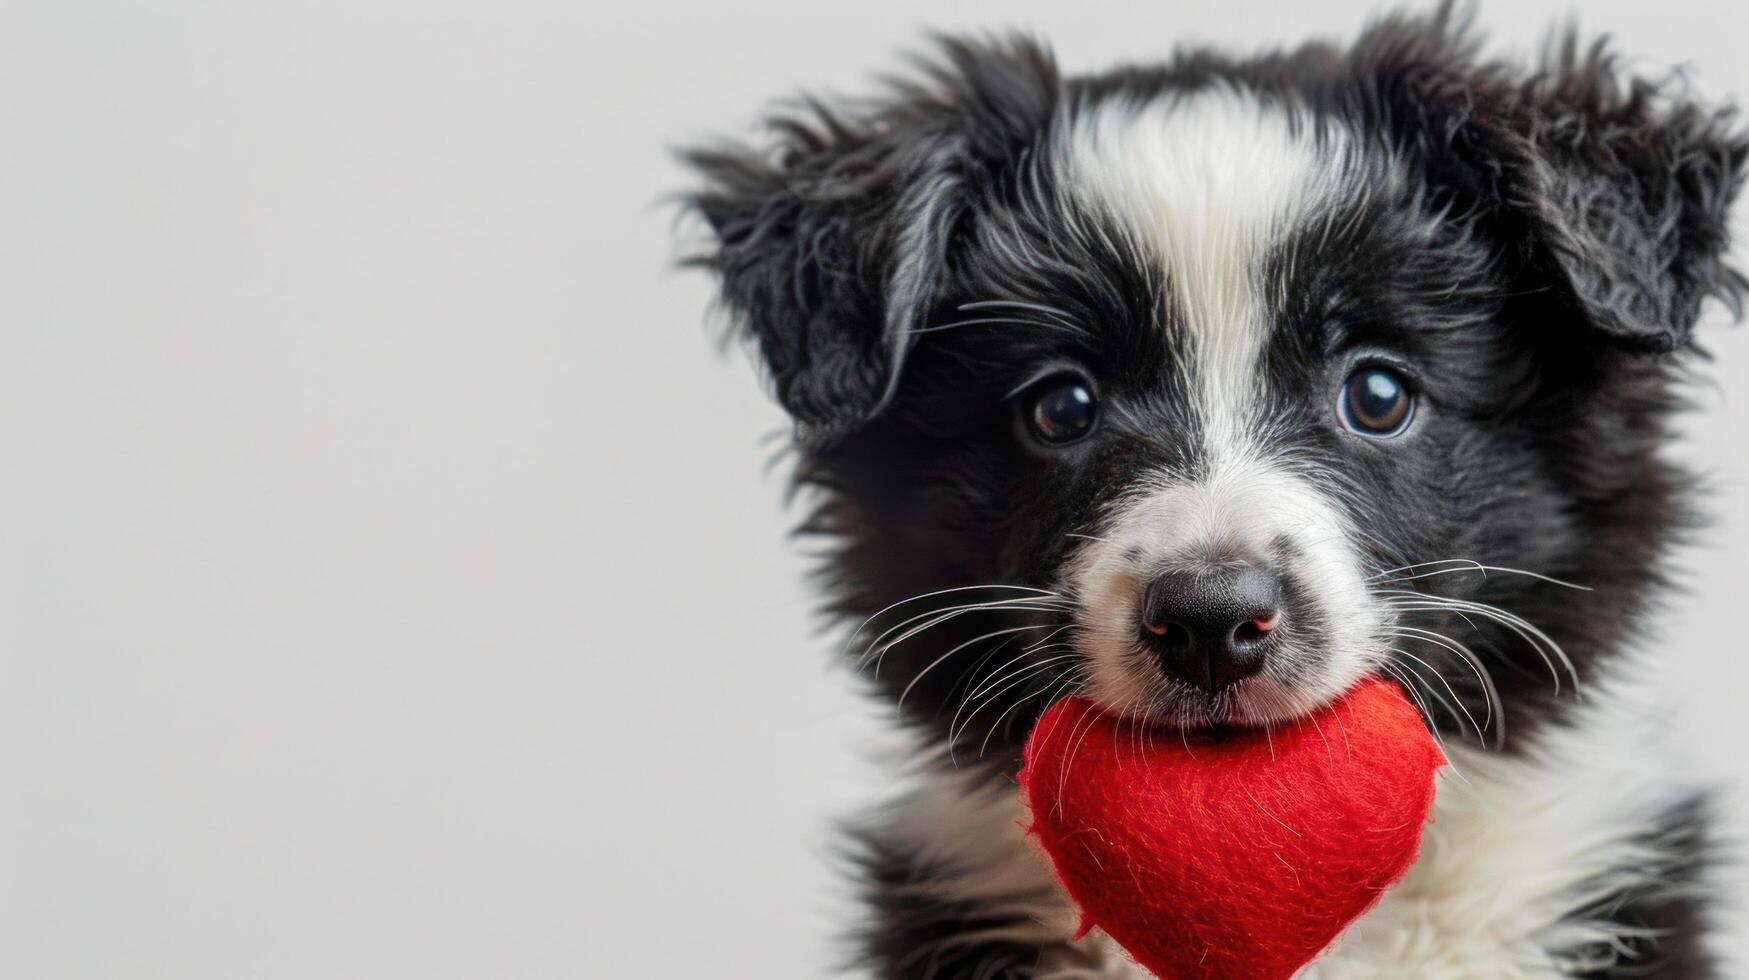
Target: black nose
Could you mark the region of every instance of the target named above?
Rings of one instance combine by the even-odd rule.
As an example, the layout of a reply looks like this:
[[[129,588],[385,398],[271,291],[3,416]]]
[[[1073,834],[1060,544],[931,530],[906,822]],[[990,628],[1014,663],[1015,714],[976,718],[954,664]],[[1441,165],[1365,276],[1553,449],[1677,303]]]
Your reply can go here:
[[[1164,573],[1148,587],[1141,612],[1142,637],[1158,655],[1168,675],[1213,693],[1261,669],[1280,619],[1280,585],[1268,571],[1254,566]]]

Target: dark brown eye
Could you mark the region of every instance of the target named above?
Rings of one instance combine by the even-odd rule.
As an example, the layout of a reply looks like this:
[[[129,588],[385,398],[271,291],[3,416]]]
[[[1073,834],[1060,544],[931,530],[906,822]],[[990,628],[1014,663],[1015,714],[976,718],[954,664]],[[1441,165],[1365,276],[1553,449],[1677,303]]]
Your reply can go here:
[[[1029,391],[1022,404],[1028,429],[1034,439],[1047,446],[1062,446],[1078,441],[1091,433],[1096,425],[1099,413],[1098,402],[1089,385],[1077,375],[1067,374],[1045,379]]]
[[[1349,376],[1341,391],[1339,413],[1346,426],[1357,433],[1374,437],[1387,437],[1399,434],[1407,425],[1413,408],[1413,398],[1404,380],[1392,370],[1374,367],[1359,370]]]

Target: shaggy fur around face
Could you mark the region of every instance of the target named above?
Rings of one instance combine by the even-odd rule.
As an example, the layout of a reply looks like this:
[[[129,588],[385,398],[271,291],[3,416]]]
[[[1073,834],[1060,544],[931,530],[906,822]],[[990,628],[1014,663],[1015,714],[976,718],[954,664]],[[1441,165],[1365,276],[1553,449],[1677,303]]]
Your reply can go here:
[[[1745,280],[1726,264],[1727,210],[1741,183],[1749,145],[1729,114],[1700,107],[1680,86],[1625,77],[1608,50],[1561,37],[1535,67],[1488,60],[1445,8],[1429,17],[1383,19],[1346,47],[1320,43],[1249,59],[1201,51],[1087,77],[1063,77],[1042,45],[1023,39],[941,41],[939,57],[877,97],[778,117],[771,146],[720,145],[686,154],[704,183],[687,201],[713,232],[702,264],[796,422],[797,476],[816,504],[803,528],[837,543],[822,573],[831,611],[859,623],[852,652],[920,741],[918,788],[861,832],[869,905],[862,959],[884,977],[1123,976],[1135,967],[1094,938],[1072,945],[1073,916],[1025,842],[1009,832],[1020,746],[1046,705],[1072,691],[1138,723],[1183,727],[1286,724],[1375,673],[1404,686],[1469,780],[1443,784],[1423,861],[1309,976],[1711,976],[1701,939],[1705,798],[1672,779],[1639,731],[1647,713],[1610,665],[1638,636],[1672,536],[1687,522],[1686,477],[1658,455],[1703,300],[1738,301]],[[1222,691],[1203,691],[1164,675],[1134,626],[1147,583],[1166,570],[1240,563],[1267,568],[1280,584],[1282,618],[1261,671]],[[1399,432],[1364,433],[1343,414],[1344,393],[1368,370],[1402,380],[1414,404]],[[1097,408],[1097,425],[1072,443],[1042,443],[1032,420],[1041,388],[1068,378]]]

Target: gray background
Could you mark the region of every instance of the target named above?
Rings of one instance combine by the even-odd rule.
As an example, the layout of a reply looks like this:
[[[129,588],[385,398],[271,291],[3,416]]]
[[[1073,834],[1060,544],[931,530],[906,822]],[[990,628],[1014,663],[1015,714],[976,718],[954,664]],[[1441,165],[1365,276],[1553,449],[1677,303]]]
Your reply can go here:
[[[843,895],[831,872],[830,819],[885,785],[869,758],[881,730],[814,624],[761,436],[782,426],[743,358],[716,352],[703,277],[666,271],[675,247],[659,197],[682,183],[663,147],[707,131],[743,129],[763,101],[809,84],[852,89],[928,26],[1032,26],[1076,69],[1157,56],[1185,39],[1252,45],[1355,31],[1370,4],[989,2],[583,4],[348,2],[265,5],[5,2],[0,33],[0,977],[815,977],[832,960]],[[1720,521],[1685,558],[1689,590],[1668,606],[1656,667],[1700,770],[1743,782],[1743,568],[1749,549],[1749,335],[1714,326],[1705,336],[1720,358],[1682,451],[1710,477]],[[1623,3],[1585,11],[1653,71],[1684,63],[1707,94],[1749,95],[1741,0]],[[1503,48],[1524,51],[1563,5],[1496,2],[1482,13]]]

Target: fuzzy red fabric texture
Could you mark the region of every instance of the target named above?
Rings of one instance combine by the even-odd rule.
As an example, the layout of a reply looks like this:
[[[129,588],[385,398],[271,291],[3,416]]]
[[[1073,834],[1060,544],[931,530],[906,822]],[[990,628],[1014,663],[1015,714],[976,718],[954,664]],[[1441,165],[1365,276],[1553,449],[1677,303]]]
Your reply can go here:
[[[1286,980],[1330,945],[1349,924],[1373,906],[1413,863],[1434,794],[1434,775],[1445,760],[1415,709],[1393,684],[1369,679],[1323,711],[1276,729],[1216,737],[1146,729],[1106,714],[1085,700],[1065,699],[1044,713],[1025,747],[1021,786],[1033,817],[1032,829],[1082,916],[1082,933],[1097,925],[1141,964],[1165,980]]]

